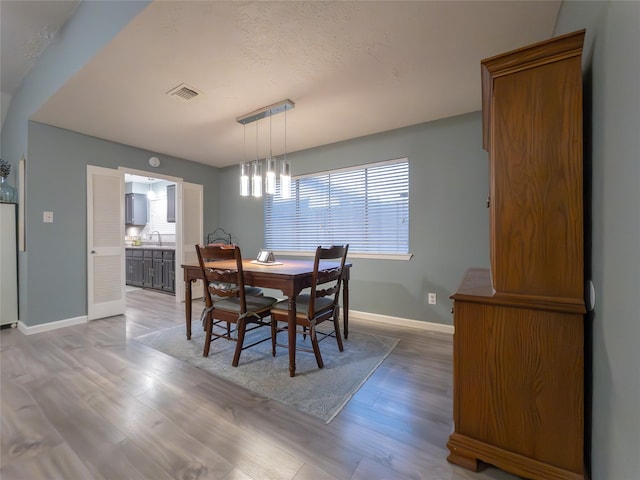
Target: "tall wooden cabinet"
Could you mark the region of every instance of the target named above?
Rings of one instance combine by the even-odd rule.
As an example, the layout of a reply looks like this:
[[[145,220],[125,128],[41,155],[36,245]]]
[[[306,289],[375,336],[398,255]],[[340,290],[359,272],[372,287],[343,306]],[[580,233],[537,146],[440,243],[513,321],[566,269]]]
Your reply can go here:
[[[482,461],[526,478],[545,479],[586,479],[584,447],[584,313],[584,256],[582,140],[582,50],[584,30],[482,60],[483,120],[483,145],[490,155],[490,269],[469,269],[454,296],[454,430],[448,441],[449,461],[476,471]]]

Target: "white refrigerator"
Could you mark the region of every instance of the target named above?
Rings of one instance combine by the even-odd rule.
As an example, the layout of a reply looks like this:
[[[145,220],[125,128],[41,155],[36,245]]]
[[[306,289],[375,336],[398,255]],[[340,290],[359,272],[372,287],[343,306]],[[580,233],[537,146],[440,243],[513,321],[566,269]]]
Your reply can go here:
[[[17,259],[16,236],[16,204],[12,203],[0,203],[0,325],[11,324],[16,324],[18,320],[17,293]]]

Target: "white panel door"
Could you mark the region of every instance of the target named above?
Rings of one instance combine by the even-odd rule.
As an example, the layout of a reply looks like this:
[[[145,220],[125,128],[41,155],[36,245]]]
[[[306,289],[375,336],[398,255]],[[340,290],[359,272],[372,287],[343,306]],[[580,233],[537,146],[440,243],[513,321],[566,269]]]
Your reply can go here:
[[[88,301],[87,316],[89,320],[124,314],[126,306],[125,287],[124,228],[124,175],[122,171],[87,165],[87,277]]]
[[[183,270],[179,265],[186,264],[197,264],[198,262],[195,245],[202,242],[204,237],[203,228],[203,185],[182,182],[184,183],[178,183],[178,193],[177,197],[178,201],[183,203],[177,205],[177,212],[180,218],[177,218],[177,225],[180,225],[177,241],[181,247],[181,263],[176,262],[176,298],[181,301],[185,301],[185,290],[183,286]],[[202,283],[200,280],[192,284],[192,298],[199,298],[203,296]]]

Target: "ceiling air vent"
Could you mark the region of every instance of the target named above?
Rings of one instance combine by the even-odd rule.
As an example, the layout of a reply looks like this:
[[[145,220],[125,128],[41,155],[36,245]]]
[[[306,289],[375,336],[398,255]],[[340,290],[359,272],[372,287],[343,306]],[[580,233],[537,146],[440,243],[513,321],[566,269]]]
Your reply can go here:
[[[202,94],[198,90],[185,84],[182,84],[170,90],[167,94],[175,98],[180,99],[184,101],[190,101]]]

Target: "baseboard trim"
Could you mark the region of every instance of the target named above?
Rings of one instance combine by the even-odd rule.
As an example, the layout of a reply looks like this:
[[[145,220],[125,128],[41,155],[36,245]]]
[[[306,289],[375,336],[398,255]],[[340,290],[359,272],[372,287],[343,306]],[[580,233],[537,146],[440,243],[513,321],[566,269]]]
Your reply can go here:
[[[392,325],[396,325],[406,327],[452,334],[454,333],[454,326],[410,319],[403,318],[352,310],[349,310],[350,317],[364,320]]]
[[[349,314],[351,318],[391,325],[396,325],[404,327],[415,328],[423,330],[440,332],[450,334],[454,334],[454,326],[448,325],[390,316],[360,311],[350,310]],[[81,316],[73,318],[67,319],[47,323],[33,326],[29,326],[20,321],[18,323],[18,328],[24,335],[31,335],[66,327],[86,323],[88,321],[87,316]]]
[[[20,321],[18,323],[18,328],[23,334],[28,335],[36,334],[57,329],[80,324],[87,323],[87,315],[73,318],[50,322],[44,324],[29,326]]]

